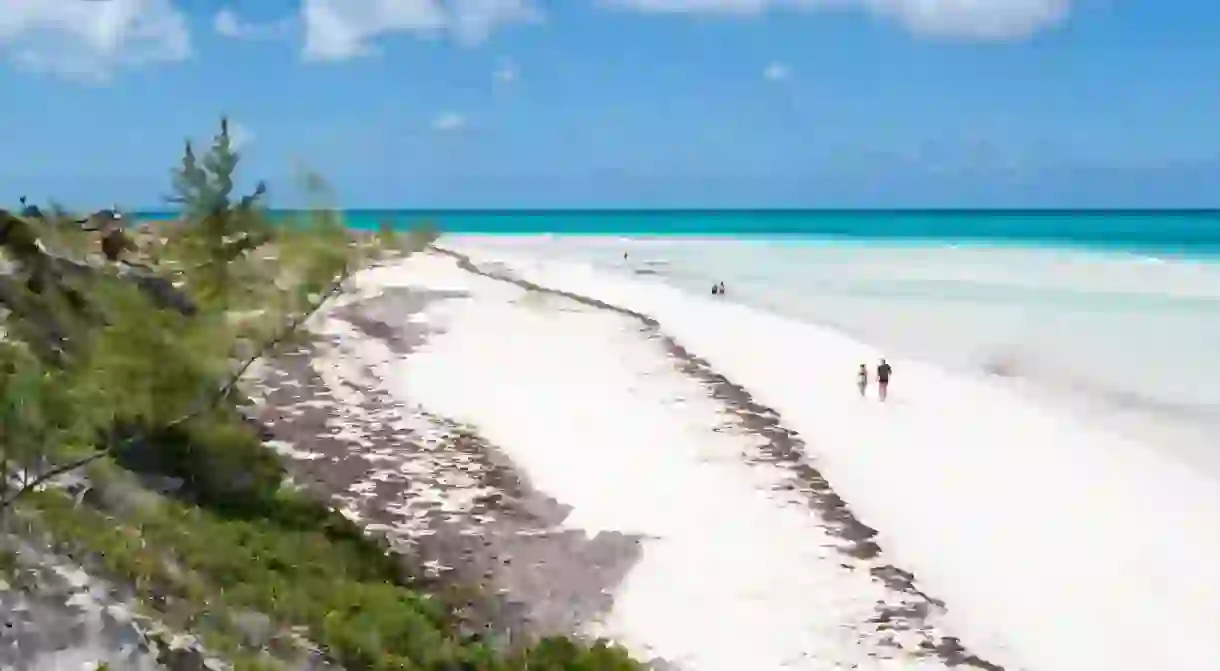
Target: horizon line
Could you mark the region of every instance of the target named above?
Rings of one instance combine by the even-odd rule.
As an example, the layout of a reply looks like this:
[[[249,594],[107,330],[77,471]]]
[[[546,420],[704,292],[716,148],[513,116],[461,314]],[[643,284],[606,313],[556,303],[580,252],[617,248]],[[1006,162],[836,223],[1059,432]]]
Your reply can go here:
[[[711,214],[734,213],[757,214],[912,214],[962,215],[977,214],[991,215],[1002,214],[1157,214],[1220,215],[1220,206],[1207,207],[1088,207],[1078,208],[1056,207],[974,208],[934,207],[890,208],[850,207],[657,207],[478,207],[379,207],[313,208],[273,207],[266,210],[273,213],[288,213],[333,210],[346,213],[446,214],[512,215],[531,214]],[[135,214],[176,214],[176,209],[136,208],[129,211]]]

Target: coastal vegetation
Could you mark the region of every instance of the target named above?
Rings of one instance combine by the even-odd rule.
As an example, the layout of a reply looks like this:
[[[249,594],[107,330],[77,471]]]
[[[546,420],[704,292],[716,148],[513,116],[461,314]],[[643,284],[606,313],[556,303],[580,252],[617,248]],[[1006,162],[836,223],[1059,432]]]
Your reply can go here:
[[[0,211],[0,307],[3,313],[0,364],[0,512],[7,535],[47,541],[54,552],[132,591],[147,614],[180,631],[196,634],[210,652],[241,669],[299,668],[311,654],[348,669],[420,669],[624,671],[641,667],[616,646],[561,637],[510,643],[469,608],[473,587],[425,588],[415,577],[412,561],[338,512],[320,495],[291,484],[277,455],[267,447],[238,385],[244,373],[309,338],[304,325],[363,266],[420,251],[436,237],[429,230],[356,232],[346,228],[338,211],[324,203],[290,220],[273,220],[265,205],[267,187],[260,183],[248,195],[236,196],[239,158],[224,121],[207,151],[198,154],[189,142],[172,177],[171,202],[180,210],[174,220],[131,227],[113,210],[81,219],[58,207]],[[304,186],[320,200],[326,196],[319,179],[308,177]],[[0,571],[12,573],[14,564],[6,558]]]

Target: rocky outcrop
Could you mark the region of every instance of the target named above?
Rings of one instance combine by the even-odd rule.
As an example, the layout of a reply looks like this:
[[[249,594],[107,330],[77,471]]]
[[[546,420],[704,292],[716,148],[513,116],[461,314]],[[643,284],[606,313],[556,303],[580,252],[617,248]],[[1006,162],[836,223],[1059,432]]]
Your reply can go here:
[[[209,656],[195,638],[171,630],[163,624],[139,613],[135,603],[125,598],[115,586],[88,573],[69,560],[26,539],[11,535],[0,535],[0,551],[4,559],[0,590],[0,669],[89,669],[103,663],[114,669],[194,671],[226,668],[219,661]]]

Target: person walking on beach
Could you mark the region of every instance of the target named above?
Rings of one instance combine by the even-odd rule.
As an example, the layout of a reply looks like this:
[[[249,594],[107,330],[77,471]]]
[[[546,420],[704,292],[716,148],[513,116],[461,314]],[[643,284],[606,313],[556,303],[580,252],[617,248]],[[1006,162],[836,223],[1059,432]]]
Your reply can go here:
[[[883,357],[877,369],[877,379],[879,394],[879,399],[884,402],[887,397],[888,386],[892,371],[891,367]]]
[[[859,367],[857,384],[861,397],[865,397],[868,384],[868,372],[866,364],[861,363]]]
[[[718,286],[720,296],[725,294],[725,285],[723,281],[721,281]]]

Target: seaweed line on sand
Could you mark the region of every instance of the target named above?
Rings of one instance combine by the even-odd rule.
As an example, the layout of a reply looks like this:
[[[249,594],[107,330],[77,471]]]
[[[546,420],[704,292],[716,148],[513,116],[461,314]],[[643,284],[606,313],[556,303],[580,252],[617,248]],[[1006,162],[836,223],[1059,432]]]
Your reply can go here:
[[[410,407],[380,384],[382,377],[367,359],[369,348],[379,349],[388,362],[407,355],[427,339],[424,325],[398,326],[433,301],[457,298],[456,293],[395,289],[332,311],[316,342],[284,355],[260,371],[261,416],[294,478],[330,496],[347,516],[360,521],[371,533],[381,533],[413,563],[420,587],[431,593],[450,593],[469,627],[509,643],[550,635],[572,635],[611,609],[613,589],[640,557],[639,537],[603,532],[589,539],[579,530],[558,528],[569,508],[535,490],[505,456],[473,430],[418,407]]]
[[[785,427],[778,412],[755,401],[748,391],[715,371],[707,361],[693,354],[672,337],[664,333],[659,322],[646,314],[560,289],[542,286],[498,269],[494,271],[482,268],[466,255],[433,245],[432,250],[454,259],[463,270],[491,279],[513,284],[524,289],[563,297],[591,307],[611,311],[637,320],[648,338],[659,340],[679,370],[702,383],[713,397],[722,402],[736,420],[737,427],[766,441],[749,461],[769,464],[785,470],[788,475],[785,483],[777,488],[799,494],[820,517],[829,533],[842,542],[837,548],[844,556],[844,568],[864,570],[902,598],[899,604],[878,602],[874,616],[869,622],[878,632],[915,633],[919,639],[915,655],[934,655],[950,666],[972,667],[986,671],[1004,671],[1002,667],[970,652],[957,637],[937,635],[929,619],[947,610],[944,602],[925,593],[918,587],[915,575],[884,561],[881,548],[876,541],[877,531],[859,520],[822,474],[811,464],[804,440],[795,432]],[[901,648],[896,638],[886,637],[881,642]]]

